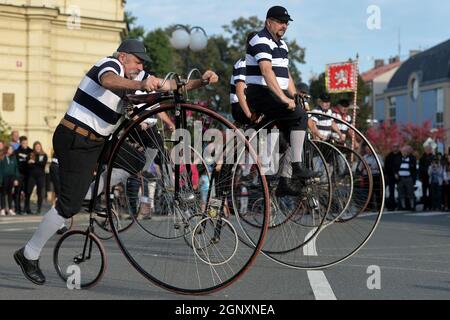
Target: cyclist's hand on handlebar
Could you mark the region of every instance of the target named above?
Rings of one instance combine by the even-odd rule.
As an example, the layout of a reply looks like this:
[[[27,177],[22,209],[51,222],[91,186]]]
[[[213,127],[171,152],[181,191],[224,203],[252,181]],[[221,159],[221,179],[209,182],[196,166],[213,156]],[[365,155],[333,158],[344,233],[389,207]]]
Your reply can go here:
[[[249,118],[251,122],[251,123],[256,124],[257,124],[261,121],[262,117],[258,114],[256,113],[252,113],[250,118]]]
[[[202,80],[208,84],[210,84],[217,83],[219,79],[218,75],[214,72],[210,70],[209,70],[205,72],[202,77]]]
[[[161,83],[159,79],[153,76],[151,76],[141,82],[141,89],[144,91],[151,92],[161,88]]]
[[[289,98],[284,102],[288,105],[287,108],[289,110],[294,111],[296,107],[296,104],[294,99],[289,99]]]

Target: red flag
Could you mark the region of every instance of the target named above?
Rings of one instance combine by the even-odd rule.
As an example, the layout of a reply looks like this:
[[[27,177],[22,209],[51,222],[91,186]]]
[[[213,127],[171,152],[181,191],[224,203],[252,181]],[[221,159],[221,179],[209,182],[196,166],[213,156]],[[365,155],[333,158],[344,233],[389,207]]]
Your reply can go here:
[[[357,69],[355,63],[337,63],[333,64],[326,65],[326,87],[328,92],[333,93],[348,92],[352,92],[356,91],[357,75]]]

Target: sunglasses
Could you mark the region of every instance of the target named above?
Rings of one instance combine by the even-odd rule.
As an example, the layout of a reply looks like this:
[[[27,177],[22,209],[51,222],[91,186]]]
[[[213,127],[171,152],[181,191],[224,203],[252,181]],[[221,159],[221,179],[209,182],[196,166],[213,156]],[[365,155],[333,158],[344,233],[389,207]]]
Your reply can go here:
[[[271,18],[271,20],[279,24],[287,24],[285,25],[289,26],[289,22],[287,21],[283,21],[275,18]]]

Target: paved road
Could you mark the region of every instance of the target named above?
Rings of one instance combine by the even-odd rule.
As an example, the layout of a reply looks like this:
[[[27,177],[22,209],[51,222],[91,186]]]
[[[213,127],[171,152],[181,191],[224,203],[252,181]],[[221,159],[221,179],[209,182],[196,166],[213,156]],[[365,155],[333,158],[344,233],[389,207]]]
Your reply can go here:
[[[34,286],[25,279],[12,259],[12,252],[23,245],[37,227],[40,217],[0,217],[0,299],[130,299],[134,300],[147,299],[223,299],[227,300],[256,299],[270,300],[347,299],[450,299],[450,213],[385,213],[375,235],[357,255],[339,265],[318,273],[295,270],[280,266],[260,255],[256,263],[244,277],[236,283],[222,291],[206,296],[199,297],[174,295],[146,282],[128,263],[118,249],[114,240],[105,241],[109,261],[107,273],[100,284],[93,289],[81,291],[67,289],[66,285],[57,277],[52,264],[52,252],[57,236],[53,238],[43,252],[41,260],[41,266],[48,279],[47,284],[42,287]],[[380,289],[368,289],[367,282],[375,269],[375,276],[378,266],[380,273]],[[369,283],[377,286],[379,282],[370,280]]]

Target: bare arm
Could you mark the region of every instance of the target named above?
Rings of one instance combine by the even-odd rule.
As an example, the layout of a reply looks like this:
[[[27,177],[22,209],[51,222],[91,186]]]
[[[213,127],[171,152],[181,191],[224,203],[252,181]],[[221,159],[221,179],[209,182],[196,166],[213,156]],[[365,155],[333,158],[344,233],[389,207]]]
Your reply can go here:
[[[101,78],[101,83],[104,88],[111,90],[139,90],[151,92],[157,89],[160,91],[168,91],[172,90],[176,88],[176,84],[175,80],[169,81],[166,82],[162,88],[161,85],[163,80],[150,75],[146,80],[140,81],[130,80],[117,75],[112,72],[106,72]],[[211,71],[206,71],[203,75],[201,80],[191,80],[186,87],[187,90],[195,89],[207,84],[215,83],[218,81],[218,77],[215,73]]]
[[[158,112],[158,117],[167,125],[172,133],[175,129],[175,126],[166,112],[160,112],[159,114]]]
[[[295,109],[295,101],[286,96],[283,91],[280,87],[277,81],[276,76],[272,68],[272,62],[265,60],[259,62],[260,69],[263,76],[270,90],[284,103],[288,105],[288,109],[293,110]]]
[[[291,97],[294,97],[297,93],[296,87],[292,77],[289,71],[289,84],[288,91]]]
[[[143,84],[144,83],[140,81],[130,80],[120,76],[112,72],[106,72],[103,76],[102,74],[100,81],[103,87],[109,90],[142,90],[144,89]]]
[[[322,140],[322,136],[321,136],[314,120],[310,118],[308,120],[308,126],[311,131],[313,135],[314,136],[319,139]]]
[[[238,97],[239,103],[243,111],[247,117],[248,118],[250,119],[252,116],[252,114],[246,100],[245,91],[246,86],[245,82],[241,81],[238,81],[236,84],[236,94]]]
[[[337,124],[333,121],[332,120],[332,124],[331,126],[332,130],[336,132],[339,136],[342,141],[345,140],[345,136],[340,130]]]

